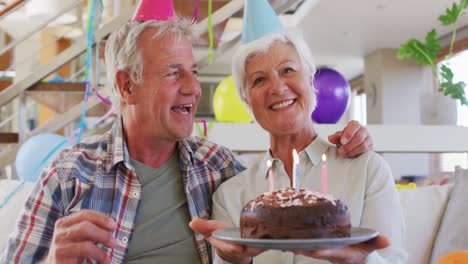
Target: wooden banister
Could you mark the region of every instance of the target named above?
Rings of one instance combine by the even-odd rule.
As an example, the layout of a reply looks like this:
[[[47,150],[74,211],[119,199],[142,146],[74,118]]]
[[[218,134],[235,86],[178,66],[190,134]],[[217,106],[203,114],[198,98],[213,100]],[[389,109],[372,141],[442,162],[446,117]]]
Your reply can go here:
[[[0,11],[0,17],[1,17],[13,10],[24,4],[27,0],[17,0],[15,1]]]

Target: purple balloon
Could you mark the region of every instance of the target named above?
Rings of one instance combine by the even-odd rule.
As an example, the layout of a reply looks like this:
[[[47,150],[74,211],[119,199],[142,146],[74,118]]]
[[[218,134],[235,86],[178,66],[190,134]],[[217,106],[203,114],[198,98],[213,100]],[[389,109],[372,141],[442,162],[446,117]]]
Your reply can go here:
[[[317,106],[312,115],[312,119],[317,123],[323,123],[334,124],[340,119],[346,110],[349,101],[350,93],[350,87],[346,79],[338,72],[332,69],[326,68],[322,68],[317,71],[314,78],[314,82],[317,93]]]

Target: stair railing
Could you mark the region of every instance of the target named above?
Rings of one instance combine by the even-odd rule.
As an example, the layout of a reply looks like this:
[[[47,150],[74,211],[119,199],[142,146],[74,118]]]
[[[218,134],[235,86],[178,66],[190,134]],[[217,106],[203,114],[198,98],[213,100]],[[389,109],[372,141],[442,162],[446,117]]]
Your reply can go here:
[[[59,66],[63,65],[64,58],[73,58],[85,52],[86,48],[86,40],[83,39],[72,46],[60,54],[49,63],[26,79],[0,93],[0,106],[10,101],[20,93],[38,81],[45,76],[55,71]],[[58,130],[62,128],[80,117],[83,103],[79,103],[71,108],[66,112],[58,115],[43,126],[32,131],[28,136],[33,136],[41,133]],[[222,7],[212,14],[212,25],[215,26],[229,18],[243,8],[244,0],[233,0]],[[104,26],[96,32],[95,41],[99,41],[108,35],[113,29],[122,24],[130,18],[133,12],[127,11]],[[4,167],[12,163],[20,146],[18,144],[10,149],[7,154],[0,156],[0,168]],[[233,48],[240,40],[241,33],[229,41],[219,45],[214,54],[221,54]],[[208,31],[208,21],[206,17],[205,19],[195,25],[195,31],[200,36]],[[286,11],[300,0],[287,0],[280,6],[274,7],[278,14]],[[86,109],[89,110],[101,102],[96,96],[89,98]],[[202,67],[208,65],[208,54],[200,59],[198,63]],[[61,56],[64,52],[66,55]]]

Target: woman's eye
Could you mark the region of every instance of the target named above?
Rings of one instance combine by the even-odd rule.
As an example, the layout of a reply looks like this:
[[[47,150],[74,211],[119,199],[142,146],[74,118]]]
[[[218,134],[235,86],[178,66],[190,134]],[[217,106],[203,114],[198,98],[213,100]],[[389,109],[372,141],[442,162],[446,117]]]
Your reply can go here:
[[[259,84],[264,81],[265,78],[263,77],[258,77],[260,78],[256,78],[253,83],[253,86],[255,86]]]
[[[288,67],[284,69],[284,73],[289,73],[294,72],[294,69],[290,67]]]

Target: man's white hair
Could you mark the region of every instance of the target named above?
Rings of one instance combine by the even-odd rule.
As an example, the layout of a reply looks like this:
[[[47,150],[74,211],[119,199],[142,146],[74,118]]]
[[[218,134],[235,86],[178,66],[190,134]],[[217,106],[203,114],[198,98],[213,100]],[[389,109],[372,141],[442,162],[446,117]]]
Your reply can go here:
[[[314,77],[316,69],[309,47],[303,38],[299,33],[294,33],[291,32],[287,33],[275,33],[269,34],[261,38],[249,43],[241,45],[234,54],[232,64],[232,75],[240,98],[249,106],[249,100],[245,86],[245,68],[247,60],[253,55],[267,52],[272,45],[276,43],[286,43],[292,45],[296,50],[300,58],[303,67],[313,75]]]
[[[138,41],[142,33],[149,28],[154,28],[159,29],[152,39],[156,39],[168,34],[174,34],[179,38],[185,36],[191,40],[193,35],[192,28],[192,21],[186,18],[180,17],[175,17],[174,19],[165,21],[131,21],[126,23],[112,33],[109,37],[106,44],[105,54],[107,85],[112,91],[111,99],[113,104],[114,112],[120,113],[120,93],[116,83],[116,73],[121,70],[127,71],[132,81],[137,84],[143,84],[143,63],[142,56]],[[159,52],[157,49],[153,52]]]

